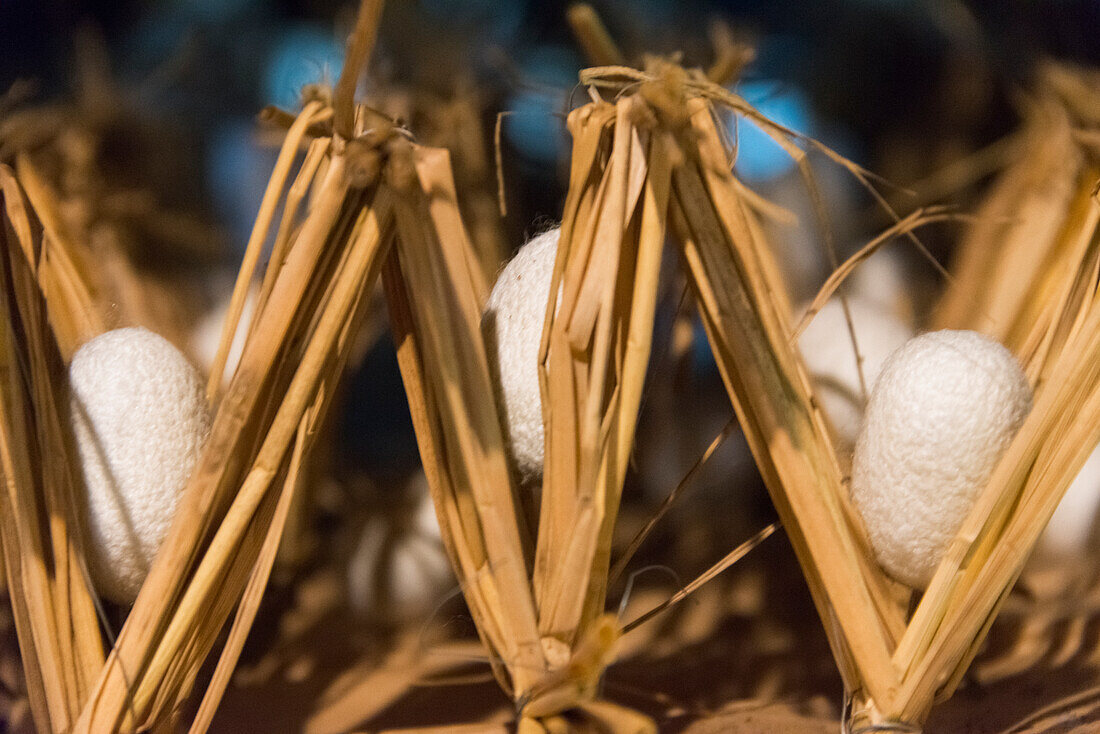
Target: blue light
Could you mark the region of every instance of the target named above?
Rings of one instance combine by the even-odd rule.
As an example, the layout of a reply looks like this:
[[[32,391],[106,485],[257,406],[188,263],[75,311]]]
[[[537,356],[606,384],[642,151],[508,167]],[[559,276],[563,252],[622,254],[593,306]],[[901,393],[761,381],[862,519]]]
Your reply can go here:
[[[503,133],[508,142],[526,158],[545,164],[552,164],[565,153],[569,143],[564,121],[561,116],[563,109],[563,95],[539,91],[522,91],[508,99],[505,108],[510,112],[503,119]]]
[[[531,48],[523,56],[519,63],[521,73],[525,81],[536,84],[557,86],[567,90],[578,84],[578,73],[583,64],[580,58],[572,49],[562,46],[544,45]]]
[[[266,102],[290,109],[296,109],[299,105],[301,88],[308,84],[322,82],[334,84],[342,67],[344,51],[332,33],[320,27],[301,25],[283,33],[270,50],[265,63],[263,85],[264,98]]]
[[[742,117],[731,115],[728,127],[731,136],[738,144],[735,170],[747,182],[762,182],[776,178],[792,170],[796,165],[792,158],[766,133],[755,124]],[[809,103],[799,89],[773,81],[743,82],[737,86],[737,92],[767,117],[797,132],[812,136],[812,114]]]
[[[277,154],[277,149],[259,147],[255,141],[256,126],[252,118],[233,119],[216,127],[206,145],[206,181],[218,218],[229,232],[235,256],[240,257],[246,244]]]
[[[128,38],[124,46],[128,55],[133,57],[132,63],[136,66],[141,67],[159,62],[176,52],[192,27],[190,19],[179,13],[169,12],[162,9],[155,9],[141,17],[135,25],[132,33]]]
[[[555,46],[541,46],[532,49],[519,64],[523,80],[532,87],[515,92],[506,102],[504,109],[510,111],[503,121],[503,134],[508,141],[523,157],[541,164],[551,165],[568,154],[569,138],[566,130],[564,116],[567,111],[567,97],[577,82],[577,74],[582,62],[571,49]]]
[[[717,368],[705,329],[701,321],[697,317],[693,322],[693,332],[691,352],[691,364],[693,372],[700,375],[714,373]]]

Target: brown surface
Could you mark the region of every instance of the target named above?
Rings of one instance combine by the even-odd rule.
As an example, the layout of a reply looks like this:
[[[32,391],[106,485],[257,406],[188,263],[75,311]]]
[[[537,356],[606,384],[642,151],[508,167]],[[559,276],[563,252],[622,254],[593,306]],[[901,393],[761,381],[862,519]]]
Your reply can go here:
[[[839,731],[840,682],[786,539],[778,535],[684,605],[625,637],[621,659],[606,673],[605,696],[655,717],[662,731],[674,734],[777,732],[795,734]],[[318,572],[298,584],[292,594],[272,588],[244,658],[215,721],[215,732],[302,731],[346,731],[436,727],[438,731],[465,731],[457,726],[495,722],[497,732],[511,718],[509,702],[488,674],[488,667],[473,641],[444,648],[432,641],[440,636],[419,624],[398,634],[352,617],[344,609],[339,582],[330,571]],[[1030,597],[1018,592],[1005,607],[985,650],[956,696],[934,708],[925,731],[958,734],[1056,734],[1100,731],[1100,617],[1095,590],[1060,601],[1066,570],[1029,573],[1026,582]],[[29,731],[9,616],[0,617],[5,640],[0,714],[11,731]],[[652,587],[635,593],[624,618],[630,619],[664,597],[671,582],[654,573]],[[441,606],[433,620],[457,635],[471,634],[470,623],[457,599]],[[677,521],[695,528],[692,545],[712,542],[689,516]],[[683,526],[669,533],[683,536]]]
[[[833,661],[787,540],[779,534],[685,604],[624,637],[620,660],[607,671],[603,695],[653,716],[668,734],[704,734],[712,732],[813,734],[838,732],[842,688]],[[443,647],[431,641],[441,636],[420,624],[396,636],[344,612],[336,577],[323,573],[301,585],[293,598],[272,594],[265,626],[260,626],[215,722],[214,731],[374,731],[434,726],[437,731],[498,731],[511,718],[510,704],[491,677],[475,642]],[[1030,599],[1019,593],[1010,601],[968,679],[953,698],[935,708],[925,731],[955,734],[1046,734],[1100,731],[1100,618],[1089,595],[1060,611],[1051,598],[1060,587],[1048,577],[1029,576]],[[652,573],[652,587],[634,593],[623,619],[630,619],[666,596],[672,582]],[[458,600],[451,600],[436,613],[434,622],[461,636],[473,629]],[[693,542],[709,548],[705,531],[696,531]],[[689,517],[678,521],[699,528]]]

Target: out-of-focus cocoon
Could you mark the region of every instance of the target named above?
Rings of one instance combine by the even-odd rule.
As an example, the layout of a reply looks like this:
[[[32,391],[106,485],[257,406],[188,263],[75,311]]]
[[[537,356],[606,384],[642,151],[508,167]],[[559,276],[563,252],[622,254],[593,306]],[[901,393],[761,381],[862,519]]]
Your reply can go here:
[[[169,527],[181,495],[207,438],[210,422],[201,375],[172,344],[144,328],[124,328],[107,332],[85,343],[74,355],[69,370],[71,422],[85,487],[84,520],[89,570],[98,593],[121,604],[133,603]]]
[[[845,281],[850,293],[860,299],[863,303],[874,306],[907,324],[913,324],[916,309],[910,294],[915,278],[900,252],[894,249],[878,250],[858,266]]]
[[[816,315],[799,338],[800,349],[814,384],[815,395],[834,429],[838,452],[851,452],[862,424],[865,404],[857,363],[857,358],[840,299],[834,296]],[[867,390],[871,390],[887,358],[914,335],[911,327],[888,310],[857,296],[848,296],[847,302],[862,362],[862,368]]]
[[[207,374],[211,370],[222,336],[222,332],[230,307],[232,289],[231,285],[225,291],[223,297],[200,318],[191,333],[189,348],[191,353],[195,356],[198,366]],[[223,374],[223,383],[227,384],[235,371],[241,357],[246,337],[254,312],[260,288],[254,286],[248,290],[242,311],[239,324],[228,353]]]
[[[1061,563],[1070,563],[1094,552],[1097,545],[1096,529],[1100,507],[1100,446],[1090,456],[1066,492],[1040,538],[1034,554],[1038,561],[1049,561]]]
[[[999,343],[975,332],[946,330],[928,333],[911,340],[887,360],[872,391],[854,454],[851,489],[852,502],[863,519],[876,559],[890,576],[918,590],[927,586],[946,549],[1031,408],[1031,390],[1015,357]]]
[[[427,617],[455,582],[442,542],[434,507],[423,473],[419,473],[412,482],[412,489],[418,496],[416,507],[407,517],[375,516],[366,523],[348,565],[348,601],[353,610],[361,614],[396,623]]]

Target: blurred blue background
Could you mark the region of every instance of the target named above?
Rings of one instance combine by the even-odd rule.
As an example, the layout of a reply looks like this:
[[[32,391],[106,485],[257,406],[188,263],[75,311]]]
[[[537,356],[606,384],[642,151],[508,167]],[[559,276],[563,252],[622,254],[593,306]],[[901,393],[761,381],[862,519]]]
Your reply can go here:
[[[642,53],[683,51],[686,63],[705,65],[709,59],[707,23],[716,16],[758,39],[759,53],[740,91],[786,124],[841,145],[861,163],[885,175],[911,180],[938,163],[938,149],[975,147],[1003,133],[1014,119],[1005,98],[1026,79],[1031,61],[1042,53],[1091,62],[1100,61],[1100,2],[1089,0],[918,2],[910,0],[713,1],[607,0],[593,3],[617,39],[635,61]],[[172,121],[175,138],[164,142],[181,148],[197,170],[181,173],[203,189],[195,194],[235,242],[244,237],[260,194],[269,155],[256,147],[249,122],[265,103],[294,108],[302,84],[334,80],[339,72],[343,44],[355,5],[334,0],[201,0],[33,2],[10,0],[0,4],[0,93],[18,79],[35,79],[40,100],[71,94],[77,73],[73,36],[81,28],[91,28],[104,39],[113,74],[141,109]],[[565,2],[466,0],[389,2],[374,67],[391,81],[450,94],[459,78],[473,78],[484,95],[487,131],[497,111],[511,112],[503,123],[507,163],[516,172],[514,233],[536,216],[553,216],[564,190],[563,172],[569,148],[563,120],[582,60],[564,22]],[[740,125],[738,167],[744,178],[757,182],[782,174],[791,165],[779,149],[751,125]],[[904,140],[937,140],[937,145],[905,160]]]

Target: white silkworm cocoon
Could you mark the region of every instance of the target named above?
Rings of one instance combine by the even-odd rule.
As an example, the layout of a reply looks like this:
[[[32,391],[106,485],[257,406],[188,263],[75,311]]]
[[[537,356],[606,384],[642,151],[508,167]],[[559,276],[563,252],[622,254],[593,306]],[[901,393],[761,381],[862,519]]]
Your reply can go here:
[[[1071,562],[1091,552],[1097,543],[1096,531],[1097,521],[1100,514],[1100,446],[1093,451],[1064,495],[1038,542],[1034,555],[1038,561],[1049,561],[1062,563]]]
[[[914,280],[900,253],[893,249],[880,249],[859,265],[845,281],[845,285],[853,296],[857,297],[864,303],[885,311],[904,323],[909,324],[913,323],[915,307],[910,295]]]
[[[204,372],[209,373],[213,365],[222,336],[222,332],[229,310],[232,292],[230,288],[222,298],[199,319],[191,334],[189,349]],[[253,317],[259,293],[259,287],[251,287],[248,291],[243,307],[238,327],[227,355],[225,367],[223,371],[223,382],[227,383],[235,371],[240,360],[249,326]]]
[[[69,370],[71,423],[84,481],[84,524],[89,571],[98,593],[121,604],[132,604],[165,537],[182,492],[201,453],[211,425],[201,375],[172,344],[144,328],[125,328],[106,332],[85,343],[74,355]]]
[[[799,347],[814,384],[815,395],[834,430],[838,452],[851,452],[863,421],[865,401],[856,354],[840,298],[834,296],[815,316],[799,338]],[[912,328],[893,313],[860,297],[851,296],[846,299],[862,365],[864,381],[868,392],[872,388],[887,358],[914,335]]]
[[[501,271],[489,297],[482,319],[482,327],[497,385],[510,457],[520,476],[529,479],[541,476],[544,458],[544,432],[541,397],[538,376],[538,355],[545,319],[555,258],[561,229],[556,227],[530,240]]]
[[[420,473],[413,481],[413,489],[419,496],[414,510],[408,517],[398,518],[379,515],[371,518],[364,527],[358,543],[348,564],[348,598],[350,606],[359,613],[395,622],[420,619],[429,614],[455,582],[442,541],[434,507],[424,475]]]
[[[945,330],[924,334],[909,341],[887,360],[872,391],[853,457],[851,501],[863,519],[875,558],[889,575],[913,588],[925,589],[947,548],[1031,408],[1031,390],[1015,357],[999,343],[975,332]]]

